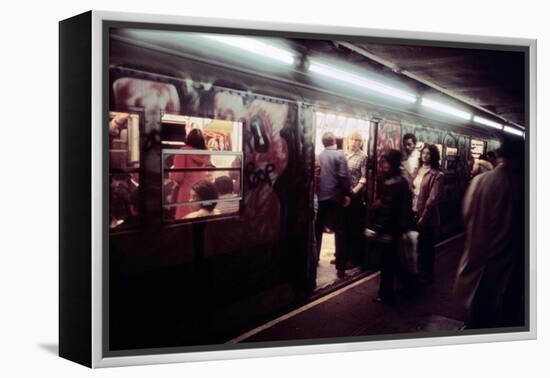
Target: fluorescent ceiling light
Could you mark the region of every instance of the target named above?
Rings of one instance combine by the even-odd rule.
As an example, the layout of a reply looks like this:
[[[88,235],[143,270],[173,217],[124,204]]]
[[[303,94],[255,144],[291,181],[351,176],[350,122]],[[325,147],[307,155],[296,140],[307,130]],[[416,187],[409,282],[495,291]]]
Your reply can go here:
[[[504,126],[504,131],[506,132],[520,136],[524,136],[523,130],[522,132],[521,130],[508,126]]]
[[[474,116],[473,121],[477,123],[478,123],[491,127],[501,130],[502,130],[503,126],[502,124],[486,119],[482,117],[476,116]]]
[[[421,104],[421,105],[437,111],[441,112],[461,118],[467,120],[471,120],[471,114],[469,113],[452,107],[429,99],[423,98]]]
[[[217,35],[211,35],[203,34],[204,37],[256,54],[273,59],[286,64],[291,65],[294,63],[294,55],[288,51],[248,37],[235,36]]]
[[[331,78],[380,93],[407,102],[412,103],[416,102],[417,98],[415,94],[395,88],[386,85],[348,72],[343,71],[327,65],[314,62],[311,62],[309,66],[309,71]]]

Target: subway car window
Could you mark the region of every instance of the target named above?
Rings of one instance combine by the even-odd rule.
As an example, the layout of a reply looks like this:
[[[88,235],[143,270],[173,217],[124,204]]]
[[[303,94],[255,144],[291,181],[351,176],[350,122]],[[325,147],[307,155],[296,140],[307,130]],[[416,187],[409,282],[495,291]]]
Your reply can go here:
[[[139,225],[139,217],[140,211],[139,207],[140,161],[140,120],[138,115],[125,112],[109,112],[109,154],[110,168],[109,173],[110,201],[110,229],[118,230],[132,228]]]
[[[471,141],[471,152],[474,158],[478,160],[479,156],[485,153],[485,142],[481,140],[477,140],[473,139]]]
[[[361,147],[362,152],[366,153],[367,151],[369,132],[369,126],[370,122],[366,119],[354,118],[339,114],[318,111],[315,112],[316,126],[316,130],[315,137],[316,141],[315,146],[315,154],[318,155],[323,151],[322,136],[325,132],[332,132],[337,139],[337,143],[338,147],[348,153],[352,150],[352,136],[354,132],[358,132],[361,136],[363,140]]]
[[[191,221],[195,219],[206,219],[239,214],[242,195],[243,160],[242,155],[242,123],[187,116],[164,114],[161,119],[162,129],[162,194],[163,218],[165,222]]]

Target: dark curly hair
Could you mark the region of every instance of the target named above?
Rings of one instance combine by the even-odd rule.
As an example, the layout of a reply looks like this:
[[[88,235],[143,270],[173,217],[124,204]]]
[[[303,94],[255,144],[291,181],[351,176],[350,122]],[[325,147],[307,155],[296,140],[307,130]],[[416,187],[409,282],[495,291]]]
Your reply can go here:
[[[393,149],[391,149],[383,154],[381,157],[382,160],[386,160],[389,164],[391,168],[392,174],[392,176],[398,176],[400,173],[401,169],[401,165],[402,155],[400,151]]]
[[[203,150],[207,149],[204,137],[201,130],[195,128],[190,131],[187,135],[186,140],[185,139],[186,144],[196,149],[203,149]]]
[[[211,182],[204,180],[202,180],[195,183],[191,188],[197,195],[200,201],[210,201],[212,202],[201,203],[201,208],[202,208],[210,212],[215,208],[217,204],[217,200],[219,197],[218,192],[215,185]]]
[[[403,143],[407,140],[410,139],[412,139],[414,144],[416,145],[417,141],[417,139],[415,135],[411,133],[406,133],[403,137],[402,139]]]
[[[430,154],[430,165],[432,169],[440,170],[440,156],[439,149],[433,144],[428,144],[426,143],[421,150],[419,161],[419,166],[423,165],[422,157],[422,153],[426,148],[429,150]]]
[[[215,179],[214,184],[216,187],[220,195],[230,194],[233,193],[234,187],[233,181],[230,177],[226,176],[220,176]]]

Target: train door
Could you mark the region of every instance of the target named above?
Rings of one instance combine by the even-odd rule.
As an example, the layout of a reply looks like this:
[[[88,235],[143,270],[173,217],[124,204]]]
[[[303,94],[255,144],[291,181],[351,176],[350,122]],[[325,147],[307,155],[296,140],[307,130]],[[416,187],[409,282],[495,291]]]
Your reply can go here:
[[[109,227],[112,232],[135,229],[139,226],[141,214],[143,207],[140,188],[141,178],[141,167],[140,144],[143,113],[141,109],[129,109],[125,111],[110,111],[109,116]]]
[[[336,267],[336,234],[333,226],[329,224],[323,224],[320,243],[316,239],[317,257],[316,290],[326,288],[344,279],[351,277],[361,272],[360,260],[357,243],[359,243],[354,235],[360,231],[355,227],[356,233],[353,232],[354,226],[364,223],[366,194],[367,158],[366,160],[369,137],[369,120],[319,110],[315,113],[315,156],[317,161],[325,148],[322,141],[323,134],[330,132],[335,136],[336,149],[342,151],[346,156],[349,168],[355,172],[359,171],[364,178],[361,182],[361,189],[357,197],[352,199],[352,205],[344,209],[342,222],[343,232],[341,233],[343,240],[339,245],[342,257],[338,262],[340,270],[340,275]],[[351,185],[357,187],[360,178],[355,174],[351,181]],[[318,199],[316,195],[315,205],[316,213],[316,220],[319,213]],[[343,269],[346,274],[341,274]]]

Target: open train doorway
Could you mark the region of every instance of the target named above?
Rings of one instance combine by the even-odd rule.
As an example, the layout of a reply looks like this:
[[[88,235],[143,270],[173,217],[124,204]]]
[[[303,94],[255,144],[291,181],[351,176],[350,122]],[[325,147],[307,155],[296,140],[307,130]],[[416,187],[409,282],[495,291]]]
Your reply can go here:
[[[319,227],[320,240],[316,240],[317,255],[316,290],[325,289],[339,282],[352,278],[361,272],[365,246],[363,232],[366,214],[367,170],[367,153],[370,122],[366,119],[335,113],[323,111],[315,111],[315,153],[317,169],[317,176],[322,176],[321,169],[320,156],[326,148],[323,143],[323,134],[330,132],[335,136],[335,144],[327,148],[339,150],[345,157],[349,174],[349,184],[354,193],[350,198],[350,203],[341,203],[339,208],[335,211],[328,209],[329,215],[322,203],[326,199],[318,196],[326,197],[326,192],[320,193],[319,188],[324,185],[321,179],[316,180],[315,206],[316,212],[316,227]]]

